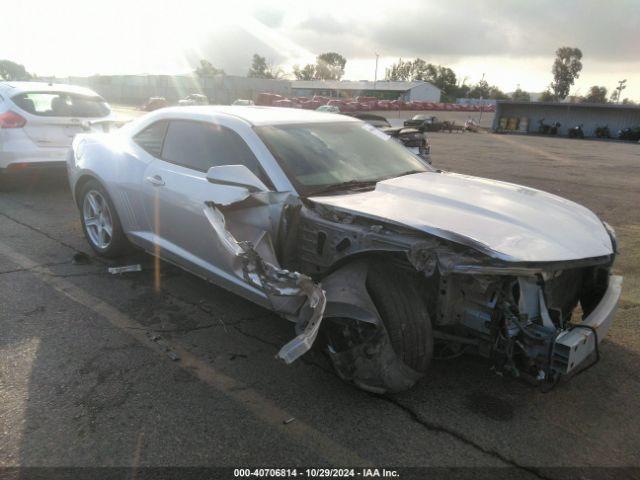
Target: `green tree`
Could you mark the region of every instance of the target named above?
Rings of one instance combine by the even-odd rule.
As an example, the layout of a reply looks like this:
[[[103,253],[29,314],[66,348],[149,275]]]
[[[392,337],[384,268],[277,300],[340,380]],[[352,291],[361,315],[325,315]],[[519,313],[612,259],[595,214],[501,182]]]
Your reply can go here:
[[[468,97],[473,98],[493,99],[500,100],[507,99],[510,97],[501,90],[501,89],[494,85],[490,85],[487,81],[483,79],[473,86],[471,88],[468,93]]]
[[[225,74],[224,70],[214,67],[208,60],[202,59],[200,61],[200,65],[196,68],[195,73],[198,77],[205,77],[212,76],[216,75]]]
[[[426,79],[426,80],[433,84],[447,94],[453,93],[457,86],[457,78],[455,72],[451,68],[440,66],[435,67],[435,75],[431,75],[433,65],[428,63],[428,70],[429,74]]]
[[[636,105],[636,102],[628,98],[624,98],[622,102],[622,104],[627,105]]]
[[[469,98],[489,98],[491,89],[487,81],[483,79],[481,80],[470,89],[469,94]]]
[[[293,66],[293,73],[297,80],[313,80],[317,77],[315,76],[316,68],[314,64],[308,64],[303,67],[296,65]]]
[[[33,76],[28,72],[27,72],[24,66],[9,60],[0,60],[0,79],[11,81],[30,80]]]
[[[557,101],[557,99],[555,95],[548,89],[541,93],[540,98],[539,96],[539,101],[544,102],[553,102]]]
[[[556,52],[556,58],[552,67],[552,71],[554,79],[550,86],[556,98],[563,100],[569,95],[570,88],[578,77],[582,68],[581,57],[582,59],[582,53],[580,49],[571,47],[560,47]]]
[[[392,81],[425,81],[431,83],[440,89],[446,98],[455,98],[459,91],[456,74],[451,68],[439,65],[435,65],[427,62],[420,58],[412,60],[403,60],[400,58],[397,63],[386,69],[385,78]]]
[[[260,56],[256,52],[253,56],[251,68],[249,70],[247,76],[254,78],[273,78],[269,67],[267,64],[265,57]]]
[[[253,54],[252,65],[248,72],[248,77],[259,78],[274,79],[278,79],[282,77],[284,73],[281,68],[274,69],[271,65],[268,64],[265,58],[257,54]]]
[[[607,88],[603,86],[592,86],[589,91],[587,95],[582,99],[582,102],[587,103],[607,103]]]
[[[317,56],[315,70],[315,78],[323,80],[340,80],[344,73],[347,60],[341,54],[334,52],[326,52]]]
[[[515,101],[519,101],[530,102],[531,98],[529,93],[519,88],[518,88],[511,94],[511,99]]]
[[[386,69],[385,76],[386,80],[393,81],[407,81],[411,80],[411,76],[412,61],[403,61],[401,57],[398,62],[390,67]]]

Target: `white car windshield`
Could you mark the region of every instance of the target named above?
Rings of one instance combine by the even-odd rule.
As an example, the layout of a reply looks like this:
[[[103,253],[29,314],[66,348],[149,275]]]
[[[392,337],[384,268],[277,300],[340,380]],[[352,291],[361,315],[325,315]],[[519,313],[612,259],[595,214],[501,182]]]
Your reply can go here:
[[[322,192],[333,187],[370,183],[411,173],[434,171],[431,167],[388,136],[370,125],[358,122],[329,123],[285,125],[256,127],[256,131],[275,157],[300,194],[307,196]]]

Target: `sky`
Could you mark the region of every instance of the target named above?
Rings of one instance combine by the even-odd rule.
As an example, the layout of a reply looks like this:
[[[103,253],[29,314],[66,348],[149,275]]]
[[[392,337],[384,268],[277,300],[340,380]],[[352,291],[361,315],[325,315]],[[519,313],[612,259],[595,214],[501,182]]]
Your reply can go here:
[[[0,59],[9,59],[25,65],[28,71],[45,76],[160,73],[173,74],[190,72],[202,57],[231,74],[246,75],[253,53],[261,54],[275,67],[280,66],[288,73],[295,64],[313,63],[316,54],[335,50],[348,58],[344,78],[353,80],[374,79],[376,53],[379,57],[377,76],[384,79],[385,69],[398,60],[420,57],[429,62],[451,67],[462,82],[475,83],[482,78],[508,92],[518,88],[539,93],[550,83],[554,51],[562,45],[578,47],[583,51],[583,69],[570,94],[584,95],[591,85],[603,85],[611,91],[620,79],[627,79],[627,87],[621,95],[640,101],[640,0],[474,0],[416,0],[409,2],[366,0],[268,0],[203,1],[189,0],[56,0],[27,0],[3,4],[0,34]]]

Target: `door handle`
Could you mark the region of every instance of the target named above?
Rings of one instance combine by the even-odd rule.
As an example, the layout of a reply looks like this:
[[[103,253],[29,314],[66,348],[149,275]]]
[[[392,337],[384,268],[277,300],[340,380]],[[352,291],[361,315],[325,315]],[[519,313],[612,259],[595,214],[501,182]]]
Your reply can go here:
[[[159,186],[164,186],[165,182],[162,178],[162,177],[158,175],[156,175],[152,176],[146,177],[146,181],[153,185],[154,186],[158,187]]]

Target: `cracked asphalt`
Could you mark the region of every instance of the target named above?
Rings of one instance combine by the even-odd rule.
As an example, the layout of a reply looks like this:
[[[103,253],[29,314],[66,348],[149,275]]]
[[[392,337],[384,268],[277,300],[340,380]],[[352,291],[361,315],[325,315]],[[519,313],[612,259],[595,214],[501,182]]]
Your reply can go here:
[[[640,338],[637,321],[640,310],[640,147],[621,143],[474,134],[432,134],[434,164],[439,168],[516,182],[557,193],[587,205],[619,231],[622,252],[616,269],[626,277],[622,303],[609,337],[603,342],[601,363],[546,394],[516,379],[496,375],[486,361],[473,357],[434,362],[431,373],[412,390],[404,394],[380,396],[362,392],[338,380],[322,353],[314,350],[289,367],[275,360],[276,351],[294,335],[293,325],[263,309],[163,262],[159,290],[154,289],[152,258],[141,252],[111,263],[94,257],[83,237],[78,217],[63,176],[1,183],[0,192],[0,466],[254,466],[329,465],[499,467],[515,467],[519,478],[564,478],[568,473],[551,467],[640,466]],[[142,263],[142,272],[108,275],[107,266]],[[70,261],[77,252],[89,254],[91,263],[77,266]]]

